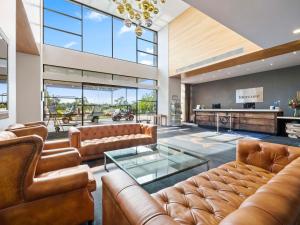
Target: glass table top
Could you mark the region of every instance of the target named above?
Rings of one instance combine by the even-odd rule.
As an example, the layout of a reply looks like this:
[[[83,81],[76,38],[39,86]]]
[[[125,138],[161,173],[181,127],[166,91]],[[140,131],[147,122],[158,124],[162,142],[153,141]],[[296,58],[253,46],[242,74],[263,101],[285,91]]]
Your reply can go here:
[[[142,146],[123,149],[107,152],[105,152],[105,156],[112,160],[117,166],[123,170],[133,178],[140,184],[145,184],[150,183],[155,181],[192,168],[206,164],[208,165],[208,160],[203,157],[192,154],[183,149],[171,147],[166,145],[158,144],[154,144],[156,145]]]

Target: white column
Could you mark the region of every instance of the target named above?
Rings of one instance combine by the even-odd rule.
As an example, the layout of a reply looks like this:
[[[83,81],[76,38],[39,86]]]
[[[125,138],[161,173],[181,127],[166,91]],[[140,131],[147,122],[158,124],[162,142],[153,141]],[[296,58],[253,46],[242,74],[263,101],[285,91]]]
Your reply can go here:
[[[0,0],[0,27],[4,33],[7,37],[9,42],[8,57],[9,62],[8,63],[9,68],[8,69],[8,96],[9,118],[0,120],[0,130],[4,130],[9,125],[16,122],[16,64],[16,1],[8,0]]]

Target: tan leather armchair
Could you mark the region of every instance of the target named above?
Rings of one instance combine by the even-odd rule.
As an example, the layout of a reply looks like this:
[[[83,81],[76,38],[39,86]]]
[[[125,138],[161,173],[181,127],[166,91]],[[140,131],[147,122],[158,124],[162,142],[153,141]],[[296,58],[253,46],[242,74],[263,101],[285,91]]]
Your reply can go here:
[[[94,220],[94,203],[91,191],[95,190],[95,182],[88,170],[86,166],[81,166],[44,173],[38,174],[37,170],[42,170],[38,164],[40,159],[43,145],[43,141],[40,137],[35,135],[15,138],[11,132],[0,132],[0,190],[0,225],[52,225],[56,224],[63,225],[77,225],[85,222]],[[47,164],[51,168],[51,163]]]
[[[44,145],[43,149],[44,149],[43,153],[47,150],[51,150],[56,149],[55,153],[59,152],[70,151],[66,148],[68,148],[71,146],[69,140],[67,139],[48,141],[47,140],[48,134],[48,130],[44,122],[40,121],[42,122],[34,122],[23,124],[18,124],[10,125],[6,130],[6,131],[10,131],[14,133],[19,137],[31,135],[36,135],[40,136],[43,140],[44,141]],[[47,152],[49,153],[45,153],[46,154],[51,154],[51,152]],[[60,149],[60,151],[57,150]]]

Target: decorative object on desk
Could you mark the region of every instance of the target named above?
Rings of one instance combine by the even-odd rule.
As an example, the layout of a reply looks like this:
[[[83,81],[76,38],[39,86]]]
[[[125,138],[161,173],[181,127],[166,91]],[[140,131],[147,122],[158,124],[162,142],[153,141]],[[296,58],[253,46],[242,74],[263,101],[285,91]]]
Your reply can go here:
[[[196,108],[197,110],[201,109],[201,105],[197,105]]]
[[[278,108],[276,109],[280,109],[280,102],[282,101],[278,100],[276,101],[274,101],[274,105],[275,109]]]
[[[294,117],[299,117],[300,115],[300,100],[296,98],[292,98],[294,99],[290,99],[288,103],[289,107],[293,109],[294,109]]]

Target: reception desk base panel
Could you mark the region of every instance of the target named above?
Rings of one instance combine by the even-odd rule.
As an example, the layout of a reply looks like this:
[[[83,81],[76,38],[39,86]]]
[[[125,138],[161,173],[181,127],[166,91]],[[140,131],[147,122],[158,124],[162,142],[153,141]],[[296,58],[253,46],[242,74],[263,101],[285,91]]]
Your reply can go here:
[[[195,123],[200,126],[217,127],[217,118],[219,118],[219,128],[225,128],[230,129],[230,119],[231,121],[231,128],[237,130],[241,130],[266,133],[275,134],[279,133],[278,132],[277,123],[277,117],[283,115],[282,111],[256,111],[251,110],[247,111],[244,110],[235,112],[231,110],[229,111],[207,110],[209,111],[201,110],[194,110],[195,116]]]

